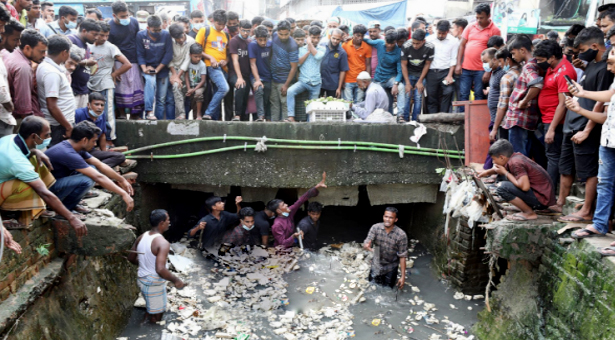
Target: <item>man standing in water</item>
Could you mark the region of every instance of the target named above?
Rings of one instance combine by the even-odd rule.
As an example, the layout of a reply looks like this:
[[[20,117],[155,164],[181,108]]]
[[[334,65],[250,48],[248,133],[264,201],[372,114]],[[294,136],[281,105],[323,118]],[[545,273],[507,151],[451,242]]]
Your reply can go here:
[[[325,183],[326,177],[326,172],[323,172],[322,181],[302,195],[290,208],[284,201],[277,199],[270,201],[268,205],[268,210],[275,211],[277,216],[272,227],[272,232],[275,240],[274,247],[280,245],[286,248],[292,247],[297,242],[299,236],[303,237],[303,232],[295,232],[294,216],[300,207],[309,199],[318,195],[318,189],[327,187]]]
[[[156,209],[150,213],[150,220],[151,230],[139,236],[132,248],[132,252],[128,256],[129,261],[139,266],[138,273],[138,284],[146,303],[146,310],[145,320],[149,318],[150,322],[153,323],[160,321],[166,309],[167,298],[166,293],[166,281],[172,281],[176,288],[180,289],[184,287],[184,283],[167,269],[167,258],[170,248],[170,243],[161,235],[168,230],[170,226],[170,219],[166,210],[160,209]]]
[[[238,214],[236,214],[225,211],[225,204],[219,196],[213,196],[208,198],[205,202],[206,207],[210,212],[209,214],[199,220],[197,224],[189,232],[189,237],[198,237],[203,243],[202,248],[211,250],[217,249],[226,231],[234,227],[238,224],[239,220]],[[240,203],[242,202],[242,196],[237,196],[235,202],[238,213],[241,209]]]
[[[393,288],[397,282],[398,289],[402,289],[405,283],[407,248],[407,236],[405,232],[394,224],[398,221],[398,210],[393,207],[386,207],[383,219],[383,223],[378,223],[372,226],[363,244],[364,249],[370,251],[374,251],[373,247],[378,247],[374,253],[372,261],[372,266],[368,280],[372,282]],[[398,267],[401,263],[401,277],[397,281]]]

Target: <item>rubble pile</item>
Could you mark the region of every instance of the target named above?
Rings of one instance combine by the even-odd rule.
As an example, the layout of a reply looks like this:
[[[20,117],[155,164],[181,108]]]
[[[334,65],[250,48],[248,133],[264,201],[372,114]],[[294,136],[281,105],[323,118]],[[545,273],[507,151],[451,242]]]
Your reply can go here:
[[[186,247],[187,239],[171,245],[175,254],[169,256],[171,269],[189,285],[180,290],[169,285],[167,311],[172,312],[160,324],[165,327],[162,339],[197,339],[214,340],[225,339],[254,340],[265,339],[308,340],[341,340],[355,337],[356,323],[377,329],[374,334],[389,334],[389,339],[416,339],[408,335],[414,332],[414,327],[424,326],[440,332],[442,339],[473,340],[473,336],[467,336],[464,327],[445,318],[436,318],[436,305],[419,298],[420,289],[406,282],[408,289],[402,290],[413,294],[407,316],[400,325],[387,319],[391,312],[376,315],[368,320],[355,320],[355,314],[360,303],[371,300],[378,305],[392,298],[367,281],[373,254],[364,250],[360,244],[353,242],[340,245],[330,245],[321,249],[318,255],[296,248],[290,249],[250,247],[229,249],[223,256],[217,256],[203,251],[204,256],[214,260],[214,266],[206,270],[205,263],[190,260],[198,256],[197,250]],[[308,305],[293,310],[288,295],[289,284],[287,274],[302,267],[308,279],[293,283],[293,299],[306,297]],[[323,273],[330,272],[333,264],[337,273],[343,273],[332,287]],[[418,240],[409,240],[409,253],[414,252]],[[408,268],[412,267],[417,256],[407,258]],[[146,302],[141,298],[134,305],[144,307]],[[454,298],[467,299],[473,297],[456,294]],[[438,339],[435,333],[432,339]]]

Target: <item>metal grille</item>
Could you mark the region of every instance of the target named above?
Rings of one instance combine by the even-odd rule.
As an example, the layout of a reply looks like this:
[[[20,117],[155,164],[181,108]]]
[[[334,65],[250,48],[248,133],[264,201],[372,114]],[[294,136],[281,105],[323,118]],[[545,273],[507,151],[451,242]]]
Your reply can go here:
[[[315,110],[310,112],[309,117],[309,122],[346,122],[346,110]]]

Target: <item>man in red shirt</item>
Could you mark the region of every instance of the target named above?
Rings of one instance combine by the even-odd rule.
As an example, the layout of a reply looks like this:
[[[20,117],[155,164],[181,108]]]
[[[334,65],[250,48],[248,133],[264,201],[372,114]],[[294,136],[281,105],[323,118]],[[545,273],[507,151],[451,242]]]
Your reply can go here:
[[[556,187],[560,177],[559,170],[559,162],[563,137],[563,125],[566,112],[566,108],[565,104],[566,94],[569,93],[568,86],[565,76],[569,76],[572,80],[576,80],[576,72],[574,68],[567,58],[563,58],[562,50],[557,42],[550,40],[545,40],[538,44],[533,53],[541,72],[545,73],[544,78],[543,87],[538,97],[538,105],[541,113],[545,136],[545,149],[548,162],[547,170],[555,187]]]
[[[459,48],[455,70],[455,74],[460,75],[460,100],[465,101],[469,99],[471,89],[475,90],[474,91],[475,100],[485,99],[482,78],[485,71],[484,70],[481,58],[481,53],[486,49],[489,38],[495,35],[501,36],[501,32],[490,19],[490,6],[486,3],[482,3],[475,7],[476,17],[476,22],[468,27],[463,31]]]
[[[504,201],[510,203],[522,211],[506,217],[507,220],[516,221],[525,221],[537,219],[537,215],[534,210],[540,210],[545,209],[556,202],[553,184],[547,172],[539,165],[527,157],[520,153],[513,153],[513,145],[508,141],[504,139],[499,139],[489,149],[489,155],[493,158],[494,168],[481,172],[477,177],[484,177],[496,174],[506,178],[498,184],[496,192]]]

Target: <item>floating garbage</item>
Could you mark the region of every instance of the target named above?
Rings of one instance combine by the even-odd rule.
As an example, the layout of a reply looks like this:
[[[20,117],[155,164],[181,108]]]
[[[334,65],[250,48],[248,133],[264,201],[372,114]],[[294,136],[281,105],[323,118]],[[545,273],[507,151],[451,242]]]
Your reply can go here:
[[[374,326],[379,326],[382,320],[380,319],[373,319],[371,323]]]

